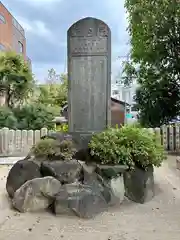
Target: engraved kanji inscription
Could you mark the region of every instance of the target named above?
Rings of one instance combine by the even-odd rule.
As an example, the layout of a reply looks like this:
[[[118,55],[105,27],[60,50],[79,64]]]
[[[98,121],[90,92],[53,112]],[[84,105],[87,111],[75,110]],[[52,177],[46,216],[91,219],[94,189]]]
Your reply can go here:
[[[80,53],[85,54],[85,53],[89,54],[105,53],[107,52],[107,40],[106,38],[92,37],[90,38],[74,38],[70,39],[70,46],[71,54],[76,54]]]

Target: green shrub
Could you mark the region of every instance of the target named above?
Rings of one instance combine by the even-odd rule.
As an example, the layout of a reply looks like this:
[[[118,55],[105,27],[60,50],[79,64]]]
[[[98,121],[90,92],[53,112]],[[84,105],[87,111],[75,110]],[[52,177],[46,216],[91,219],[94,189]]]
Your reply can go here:
[[[18,107],[13,110],[15,117],[17,118],[18,124],[17,128],[20,129],[25,129],[38,130],[44,127],[51,129],[54,127],[53,118],[54,120],[54,115],[52,111],[51,107],[48,107],[41,104],[27,104],[20,107]]]
[[[73,146],[73,145],[72,141],[68,140],[64,140],[60,142],[53,139],[50,139],[46,138],[41,140],[32,148],[32,152],[37,159],[59,160],[71,160],[76,151],[76,150]]]
[[[17,120],[14,114],[11,110],[11,109],[5,106],[1,106],[3,107],[0,107],[0,128],[2,128],[6,127],[12,129],[16,129],[17,127]]]
[[[131,165],[132,161],[130,153],[126,150],[125,146],[121,145],[120,132],[118,128],[114,129],[108,128],[108,129],[100,133],[96,134],[93,135],[91,140],[89,144],[90,152],[90,153],[93,157],[93,161],[95,160],[97,163],[102,164],[109,164],[116,165],[114,164]]]
[[[68,124],[60,124],[62,125],[57,125],[56,127],[56,131],[67,133],[68,131]]]
[[[149,165],[153,165],[159,167],[165,158],[165,153],[163,147],[160,142],[157,135],[151,132],[147,129],[144,129],[138,126],[131,125],[127,125],[120,128],[112,129],[108,129],[105,131],[94,135],[89,145],[91,155],[95,158],[98,163],[105,164],[123,164],[127,165],[131,168],[136,165],[144,169],[146,169]]]

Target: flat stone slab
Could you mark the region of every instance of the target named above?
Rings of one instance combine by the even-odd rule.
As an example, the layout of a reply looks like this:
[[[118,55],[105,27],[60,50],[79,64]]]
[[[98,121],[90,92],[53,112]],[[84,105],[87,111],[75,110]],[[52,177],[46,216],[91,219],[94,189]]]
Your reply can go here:
[[[107,178],[116,177],[118,175],[120,175],[128,169],[128,166],[122,165],[97,165],[96,169],[95,171],[102,176]]]

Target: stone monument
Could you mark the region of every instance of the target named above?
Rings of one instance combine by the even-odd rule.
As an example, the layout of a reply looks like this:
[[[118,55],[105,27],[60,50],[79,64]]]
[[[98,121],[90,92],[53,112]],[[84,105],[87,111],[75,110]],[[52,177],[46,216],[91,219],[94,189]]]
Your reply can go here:
[[[111,99],[110,101],[111,93],[111,33],[109,28],[103,21],[93,18],[87,17],[76,22],[69,28],[67,37],[68,43],[68,114],[69,132],[71,133],[81,146],[86,147],[93,132],[99,132],[105,129],[111,123],[111,113],[110,109]]]

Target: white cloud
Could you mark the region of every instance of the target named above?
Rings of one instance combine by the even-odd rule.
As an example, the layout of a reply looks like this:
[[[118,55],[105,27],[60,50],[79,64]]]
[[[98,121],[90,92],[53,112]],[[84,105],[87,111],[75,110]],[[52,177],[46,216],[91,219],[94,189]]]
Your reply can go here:
[[[51,30],[47,28],[44,22],[37,20],[32,21],[34,20],[28,21],[30,20],[21,17],[17,17],[18,22],[19,22],[24,29],[26,33],[30,33],[34,35],[46,38],[46,40],[53,44],[56,44],[57,46],[57,41],[54,36],[54,35]]]
[[[50,7],[48,6],[55,3],[59,3],[65,0],[17,0],[20,2],[25,2],[29,5],[33,6],[38,7],[40,6],[45,8],[48,7]]]
[[[51,31],[47,28],[44,22],[37,20],[32,20],[30,21],[21,17],[17,17],[18,21],[22,26],[25,30],[25,31],[30,32],[34,34],[42,36],[47,37],[50,35],[51,35]]]
[[[32,66],[33,73],[35,74],[35,77],[37,81],[41,83],[44,82],[47,77],[48,73],[48,70],[52,68],[54,68],[57,73],[60,74],[64,72],[66,72],[66,66],[62,64],[56,63],[58,64],[50,64],[52,63],[45,64],[33,63]]]

